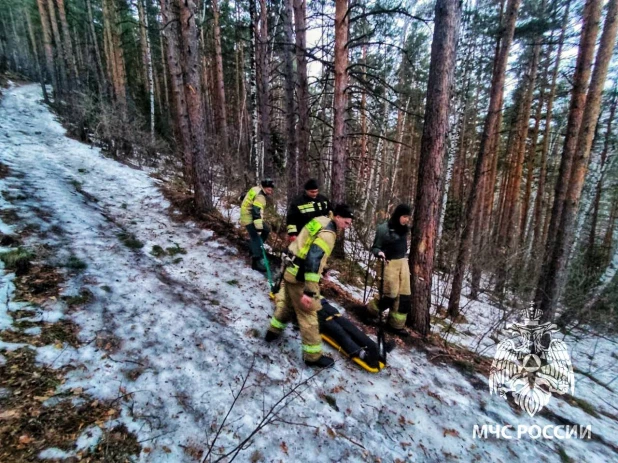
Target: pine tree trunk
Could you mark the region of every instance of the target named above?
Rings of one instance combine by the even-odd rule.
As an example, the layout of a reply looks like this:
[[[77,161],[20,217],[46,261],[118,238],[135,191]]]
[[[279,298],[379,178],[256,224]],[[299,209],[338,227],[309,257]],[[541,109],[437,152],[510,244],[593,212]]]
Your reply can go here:
[[[184,179],[187,185],[193,185],[193,158],[190,123],[188,115],[184,86],[183,73],[180,62],[179,25],[179,18],[173,0],[160,0],[161,8],[162,23],[168,25],[162,31],[165,37],[166,55],[170,78],[171,92],[174,108],[174,122],[179,140],[177,147],[183,164]]]
[[[348,65],[348,51],[347,47],[348,37],[348,0],[335,0],[335,33],[334,70],[335,74],[333,104],[333,128],[331,184],[331,198],[334,203],[344,203],[346,199],[345,187],[346,183],[345,179],[347,163],[346,158],[346,152],[347,140],[345,126],[345,117],[347,109],[347,99],[346,90],[348,83],[347,69]]]
[[[260,4],[259,38],[258,43],[258,52],[259,76],[258,95],[260,122],[260,141],[262,148],[261,156],[262,158],[263,172],[265,177],[270,177],[274,174],[273,157],[271,141],[271,133],[270,128],[271,122],[269,102],[270,102],[270,92],[269,88],[270,70],[268,52],[268,13],[266,0],[259,0]]]
[[[200,70],[199,65],[200,50],[199,45],[199,35],[196,22],[197,7],[194,0],[178,0],[181,39],[180,56],[184,79],[185,100],[187,104],[187,110],[190,126],[193,160],[195,206],[198,212],[207,212],[213,208],[212,195],[212,173],[206,146],[205,110],[202,98]]]
[[[287,202],[289,204],[300,189],[300,181],[298,167],[297,138],[295,119],[295,106],[294,95],[295,83],[293,65],[294,56],[293,27],[293,13],[292,0],[285,0],[284,23],[283,27],[285,40],[284,49],[285,94],[286,112],[286,135],[287,141],[286,145],[287,157],[286,169],[287,171]]]
[[[456,46],[462,7],[460,0],[438,0],[435,7],[435,23],[433,36],[423,131],[421,142],[421,153],[413,223],[410,255],[412,312],[408,317],[408,324],[425,337],[430,331],[430,309],[436,235],[439,217],[440,189],[447,132],[449,128],[449,105],[456,58]]]
[[[145,0],[137,0],[139,18],[140,20],[140,36],[142,47],[143,59],[147,77],[146,88],[149,98],[149,113],[151,138],[154,142],[155,132],[155,108],[154,87],[154,83],[152,57],[150,41],[148,17],[143,2]]]
[[[42,71],[42,65],[39,54],[38,50],[38,46],[35,35],[30,14],[29,9],[25,8],[24,10],[26,19],[29,36],[30,39],[34,57],[35,57],[37,71],[42,88],[42,92],[45,103],[49,104],[49,100],[46,87],[45,78]]]
[[[96,32],[95,27],[93,14],[92,9],[91,0],[86,0],[87,11],[88,13],[89,30],[93,44],[95,55],[97,67],[97,79],[102,93],[107,93],[106,85],[105,80],[105,73],[101,57],[100,49]]]
[[[58,26],[55,9],[54,0],[47,0],[47,4],[49,16],[49,22],[51,26],[55,47],[57,51],[57,62],[59,65],[58,72],[59,70],[59,78],[61,85],[64,90],[72,90],[71,86],[67,84],[67,73],[66,68],[67,58],[64,51]]]
[[[54,60],[53,56],[52,39],[50,30],[49,19],[46,6],[46,0],[37,0],[39,11],[43,35],[43,41],[45,53],[47,76],[51,78],[54,96],[57,99],[62,90],[59,89]]]
[[[303,179],[310,177],[309,154],[310,133],[309,122],[309,93],[306,50],[306,0],[293,0],[296,49],[297,73],[298,122],[297,127],[297,148],[298,152],[297,161],[299,178]]]
[[[545,208],[545,190],[547,171],[547,158],[549,150],[551,135],[551,126],[553,111],[553,105],[556,93],[557,84],[557,80],[565,37],[566,29],[568,23],[570,4],[570,0],[567,0],[564,13],[553,72],[552,75],[552,81],[547,106],[543,139],[543,143],[541,151],[540,171],[534,210],[533,214],[534,218],[534,229],[531,250],[532,248],[532,256],[537,254],[541,244],[544,240],[542,215]]]
[[[215,55],[216,81],[217,99],[218,107],[216,112],[217,128],[219,132],[219,139],[221,143],[221,147],[223,156],[227,156],[229,149],[228,142],[229,144],[227,121],[227,115],[223,64],[221,42],[221,36],[219,20],[219,8],[217,0],[212,0],[213,14],[213,27]]]
[[[573,82],[573,91],[566,137],[559,176],[557,183],[551,222],[549,231],[550,236],[535,299],[538,308],[543,311],[542,321],[548,321],[554,318],[556,305],[562,282],[562,275],[568,255],[573,228],[573,222],[577,211],[586,170],[590,147],[596,126],[602,89],[606,77],[608,64],[615,42],[617,26],[618,0],[610,0],[604,29],[589,90],[586,96],[586,91],[598,28],[602,1],[588,0],[584,9],[584,23],[577,64]],[[586,67],[580,70],[580,65]]]
[[[482,196],[476,191],[481,183],[487,159],[498,129],[499,115],[502,109],[506,68],[510,49],[514,33],[516,21],[521,0],[509,0],[506,9],[506,16],[500,40],[500,46],[495,60],[490,93],[490,100],[488,112],[486,117],[473,179],[467,201],[466,211],[470,211],[463,226],[453,278],[451,293],[449,300],[448,312],[450,317],[456,317],[459,313],[459,303],[463,285],[464,273],[467,267],[469,259],[469,252],[475,220],[475,215],[478,211],[477,203]]]
[[[65,9],[64,0],[56,0],[58,8],[59,16],[63,34],[63,46],[71,74],[71,79],[74,86],[79,84],[79,75],[76,62],[76,57],[73,50],[73,47]]]
[[[258,145],[259,134],[258,131],[258,120],[257,87],[258,83],[257,68],[258,40],[256,6],[255,0],[249,0],[250,32],[250,55],[249,59],[250,63],[250,91],[249,89],[251,111],[250,115],[251,125],[251,164],[254,170],[254,175],[256,180],[260,178],[262,173]]]

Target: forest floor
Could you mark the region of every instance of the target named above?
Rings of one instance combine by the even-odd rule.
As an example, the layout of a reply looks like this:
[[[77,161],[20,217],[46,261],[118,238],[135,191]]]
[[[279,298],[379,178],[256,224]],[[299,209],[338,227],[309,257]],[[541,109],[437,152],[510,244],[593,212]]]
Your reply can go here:
[[[0,461],[129,461],[160,462],[229,461],[237,454],[237,461],[396,462],[492,461],[603,462],[618,459],[616,392],[616,340],[573,335],[568,339],[577,373],[574,398],[553,397],[544,411],[530,418],[515,405],[489,393],[487,373],[494,351],[488,348],[481,359],[466,349],[486,326],[470,321],[457,326],[449,347],[414,339],[402,344],[389,356],[388,367],[376,375],[363,371],[328,347],[324,348],[338,361],[332,369],[316,372],[302,364],[298,333],[290,329],[279,344],[267,345],[262,339],[273,310],[264,276],[250,269],[236,239],[220,224],[190,218],[155,172],[134,168],[105,157],[100,150],[70,139],[54,115],[41,103],[40,88],[34,84],[6,88],[0,106],[0,242],[4,268],[0,293]],[[591,439],[497,438],[474,438],[474,425],[591,425]],[[473,308],[480,320],[489,309],[484,301]],[[343,294],[334,282],[328,294]]]

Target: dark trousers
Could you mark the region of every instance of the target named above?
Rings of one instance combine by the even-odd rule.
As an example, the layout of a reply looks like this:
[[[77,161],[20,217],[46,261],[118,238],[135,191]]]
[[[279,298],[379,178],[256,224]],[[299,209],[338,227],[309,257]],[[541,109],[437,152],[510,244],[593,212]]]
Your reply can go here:
[[[356,356],[362,348],[367,350],[370,355],[377,357],[378,352],[376,343],[360,330],[351,322],[340,315],[339,311],[323,299],[322,302],[322,309],[318,311],[318,317],[320,328],[320,332],[332,338],[349,356]]]
[[[270,228],[265,223],[262,230],[257,230],[253,223],[245,226],[250,236],[250,244],[249,242],[252,258],[263,258],[261,244],[266,242],[270,232]]]

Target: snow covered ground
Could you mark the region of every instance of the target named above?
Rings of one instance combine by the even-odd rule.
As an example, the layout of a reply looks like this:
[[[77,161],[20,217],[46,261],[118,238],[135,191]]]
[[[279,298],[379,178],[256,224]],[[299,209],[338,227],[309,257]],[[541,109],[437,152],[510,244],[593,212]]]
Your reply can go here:
[[[37,348],[37,361],[56,367],[75,365],[60,389],[80,388],[100,400],[114,400],[124,391],[133,392],[133,401],[124,403],[121,415],[103,425],[109,427],[123,423],[136,434],[143,448],[138,462],[195,462],[185,450],[190,447],[207,449],[247,375],[246,386],[238,397],[214,448],[215,456],[227,453],[253,432],[271,407],[283,398],[286,405],[238,456],[237,461],[306,461],[327,462],[560,461],[559,448],[574,461],[603,462],[618,460],[618,453],[598,440],[516,439],[473,439],[473,425],[497,424],[534,425],[565,424],[592,425],[592,432],[613,444],[618,423],[602,414],[598,419],[554,396],[548,408],[566,421],[549,422],[546,418],[524,416],[456,369],[433,364],[424,352],[397,350],[390,355],[388,368],[376,375],[362,371],[325,346],[338,363],[303,384],[314,372],[302,364],[299,335],[290,329],[280,345],[270,346],[261,340],[272,310],[264,277],[249,268],[234,248],[192,223],[176,222],[159,190],[159,181],[142,172],[105,158],[99,150],[67,138],[53,115],[40,102],[40,89],[34,84],[7,89],[0,106],[0,161],[10,168],[9,176],[0,181],[0,189],[25,198],[12,204],[0,197],[1,209],[13,208],[21,221],[0,228],[4,234],[36,223],[45,237],[30,240],[25,246],[53,248],[52,259],[62,261],[73,255],[89,265],[82,273],[67,276],[64,295],[74,295],[87,288],[95,297],[84,309],[69,313],[63,300],[50,300],[36,309],[44,319],[71,318],[80,328],[81,348],[53,345]],[[572,339],[575,365],[608,384],[616,377],[615,344],[612,340]],[[575,394],[616,416],[616,394],[578,374]],[[8,312],[20,309],[16,302],[0,305],[0,329],[11,329]],[[101,432],[85,429],[79,441],[80,449],[95,442]],[[9,300],[13,290],[11,273],[1,281],[0,298]],[[115,342],[112,349],[104,350],[91,341],[103,333]],[[155,257],[151,252],[154,246],[177,249],[174,255]],[[145,246],[131,249],[118,238],[132,235]],[[39,458],[59,458],[72,455],[48,448]],[[18,346],[1,342],[0,354]],[[473,335],[483,330],[481,325],[468,327]],[[458,335],[457,342],[470,345],[465,335]],[[483,319],[482,305],[477,315],[467,320]],[[476,375],[485,387],[488,379]]]

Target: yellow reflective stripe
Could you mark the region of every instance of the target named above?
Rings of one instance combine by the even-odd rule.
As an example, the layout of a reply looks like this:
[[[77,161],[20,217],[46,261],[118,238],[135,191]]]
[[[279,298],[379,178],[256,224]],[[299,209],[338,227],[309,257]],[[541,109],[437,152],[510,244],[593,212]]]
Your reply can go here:
[[[315,212],[315,209],[313,208],[309,208],[301,210],[301,213],[304,213]]]
[[[259,208],[262,209],[264,208],[264,204],[258,202],[254,202],[253,205],[254,206]]]
[[[298,273],[299,267],[296,265],[295,265],[291,267],[288,267],[287,271],[292,275],[296,277],[297,273]]]
[[[314,244],[318,246],[324,251],[327,256],[329,256],[332,251],[326,242],[321,238],[316,238],[313,243]]]
[[[296,233],[297,231],[297,227],[294,225],[288,225],[287,228],[288,233]]]
[[[258,226],[262,226],[263,224],[263,219],[257,219],[255,220],[254,221],[254,225]]]
[[[320,279],[320,278],[319,274],[315,273],[305,273],[305,281],[310,282],[314,282],[318,283]]]
[[[395,320],[400,321],[405,321],[407,317],[407,315],[406,313],[402,313],[394,312],[390,314]]]
[[[275,328],[280,330],[284,330],[286,328],[287,324],[281,322],[274,317],[272,317],[271,320],[271,326]]]
[[[302,344],[302,348],[303,352],[311,354],[316,354],[321,352],[322,348],[321,344],[312,345]]]

